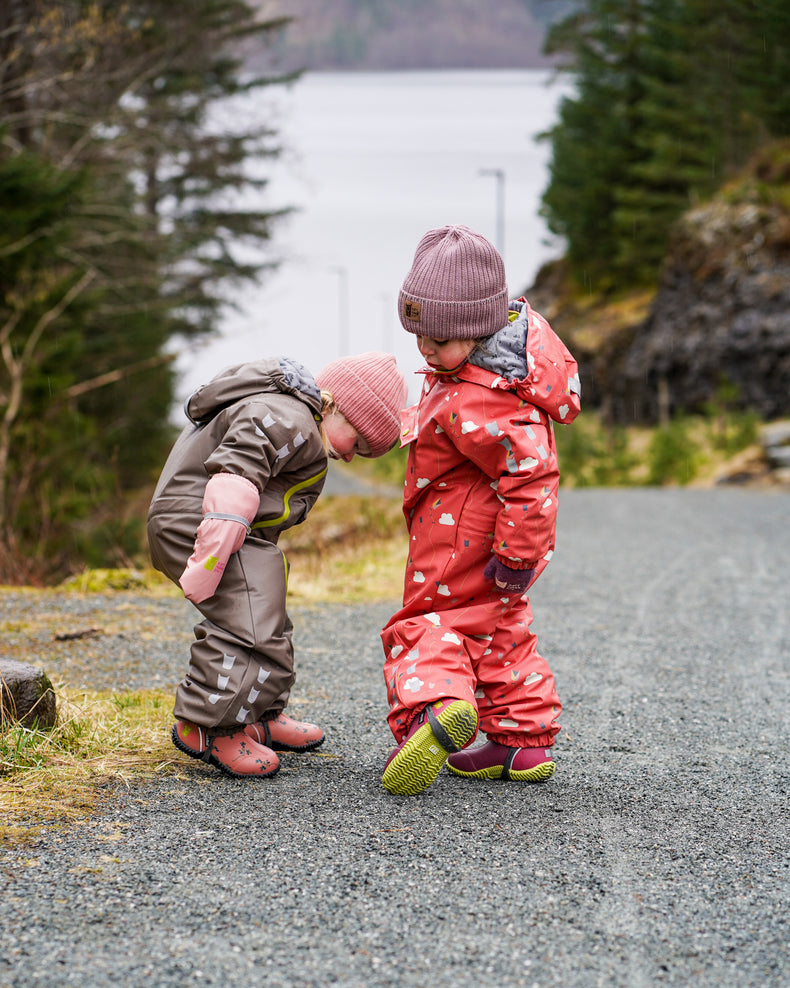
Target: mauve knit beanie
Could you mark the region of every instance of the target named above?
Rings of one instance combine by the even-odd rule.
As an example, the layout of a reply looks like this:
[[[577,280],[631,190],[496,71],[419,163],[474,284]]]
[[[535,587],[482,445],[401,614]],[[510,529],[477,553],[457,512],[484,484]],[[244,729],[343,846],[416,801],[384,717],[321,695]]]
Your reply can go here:
[[[412,266],[405,279],[399,294],[398,311],[403,327],[413,334],[439,340],[484,338],[500,330],[508,323],[508,294],[503,261],[495,247],[483,236],[462,225],[450,225],[427,232],[421,239],[416,250]]]
[[[400,413],[404,406],[408,387],[405,377],[398,367],[395,357],[388,353],[373,351],[354,356],[340,358],[326,365],[314,378],[320,389],[331,394],[338,409],[366,441],[370,449],[369,456],[376,457],[386,453],[400,437]]]

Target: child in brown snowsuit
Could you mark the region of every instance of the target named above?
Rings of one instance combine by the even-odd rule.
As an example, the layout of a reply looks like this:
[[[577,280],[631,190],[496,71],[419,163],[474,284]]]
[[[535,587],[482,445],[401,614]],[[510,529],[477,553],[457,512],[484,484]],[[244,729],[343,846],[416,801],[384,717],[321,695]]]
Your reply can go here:
[[[229,368],[193,394],[184,406],[192,424],[181,433],[163,469],[149,512],[148,535],[153,564],[181,587],[205,618],[196,627],[188,673],[176,691],[172,740],[181,751],[215,765],[226,774],[243,777],[270,777],[280,768],[276,750],[307,751],[321,744],[325,736],[317,726],[296,721],[284,713],[295,676],[291,623],[286,610],[287,561],[276,543],[281,532],[303,520],[321,492],[331,458],[349,460],[355,455],[382,456],[397,440],[407,385],[392,355],[372,352],[332,361],[315,378],[301,365],[286,358],[262,360]]]

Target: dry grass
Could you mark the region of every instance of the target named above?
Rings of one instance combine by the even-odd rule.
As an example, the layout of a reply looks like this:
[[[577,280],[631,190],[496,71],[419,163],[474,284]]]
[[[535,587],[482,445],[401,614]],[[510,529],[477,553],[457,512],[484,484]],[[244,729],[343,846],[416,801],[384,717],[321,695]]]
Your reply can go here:
[[[118,693],[76,691],[61,687],[56,689],[58,723],[52,730],[40,731],[15,724],[0,732],[0,776],[3,780],[0,795],[0,816],[6,823],[0,825],[0,836],[5,844],[33,838],[44,824],[75,822],[91,814],[115,785],[178,770],[177,754],[168,741],[173,697],[163,691],[152,690]]]

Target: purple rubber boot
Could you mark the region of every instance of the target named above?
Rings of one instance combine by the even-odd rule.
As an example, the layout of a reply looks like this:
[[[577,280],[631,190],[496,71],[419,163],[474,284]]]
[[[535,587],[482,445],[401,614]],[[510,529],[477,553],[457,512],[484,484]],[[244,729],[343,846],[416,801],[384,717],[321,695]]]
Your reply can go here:
[[[548,780],[554,772],[555,768],[551,748],[541,747],[509,747],[489,740],[480,747],[462,750],[449,756],[447,760],[447,767],[454,774],[468,778],[513,780],[536,783]]]

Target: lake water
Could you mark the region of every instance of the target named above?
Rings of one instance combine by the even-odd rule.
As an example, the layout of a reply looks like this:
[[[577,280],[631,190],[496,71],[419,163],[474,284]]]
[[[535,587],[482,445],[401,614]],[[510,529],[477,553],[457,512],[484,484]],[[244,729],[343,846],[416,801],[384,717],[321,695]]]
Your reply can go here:
[[[257,286],[246,286],[235,299],[241,309],[226,313],[216,338],[178,357],[180,399],[227,364],[283,353],[300,360],[314,372],[339,355],[380,348],[394,353],[410,380],[413,399],[419,386],[413,372],[422,365],[412,336],[401,329],[396,310],[397,294],[419,240],[427,230],[449,223],[464,223],[494,241],[503,253],[511,295],[527,289],[541,264],[561,252],[538,215],[540,196],[547,182],[548,144],[536,142],[536,135],[553,125],[560,97],[567,91],[567,81],[554,82],[545,70],[456,71],[308,74],[287,91],[262,93],[234,104],[231,112],[273,121],[287,152],[279,162],[251,163],[254,170],[271,178],[265,191],[254,193],[266,208],[298,207],[299,211],[278,225],[270,256],[282,258],[282,266]]]

